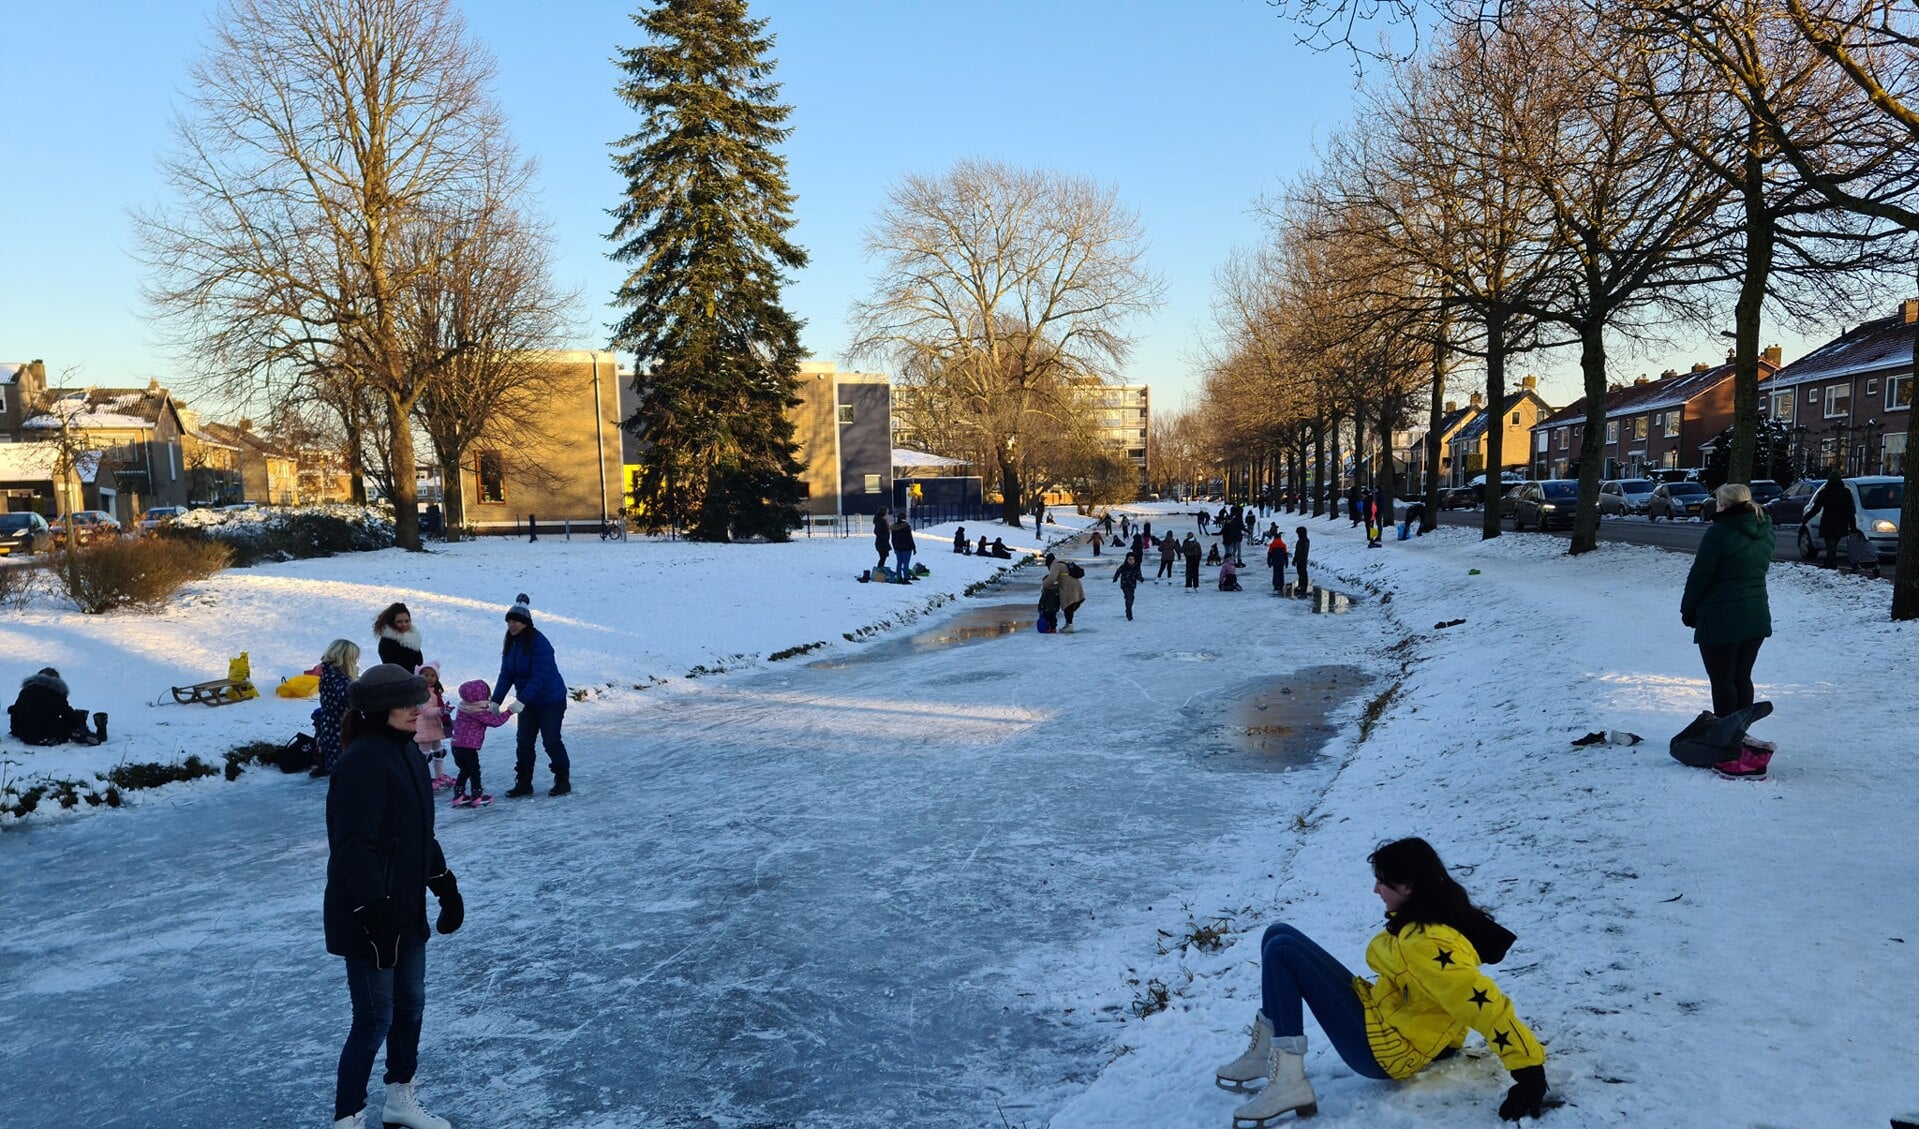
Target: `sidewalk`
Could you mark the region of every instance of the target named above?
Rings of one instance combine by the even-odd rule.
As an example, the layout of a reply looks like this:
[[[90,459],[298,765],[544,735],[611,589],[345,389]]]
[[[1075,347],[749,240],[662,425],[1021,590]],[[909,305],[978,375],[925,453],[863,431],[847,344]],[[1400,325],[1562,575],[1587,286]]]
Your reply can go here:
[[[1495,976],[1548,1047],[1547,1077],[1568,1103],[1547,1124],[1871,1126],[1919,1105],[1919,983],[1914,976],[1919,910],[1909,882],[1919,864],[1910,704],[1919,679],[1919,626],[1887,622],[1883,585],[1808,569],[1774,568],[1769,582],[1775,630],[1755,670],[1759,693],[1778,709],[1754,731],[1781,747],[1769,783],[1731,782],[1674,763],[1666,739],[1708,703],[1697,653],[1676,611],[1690,557],[1611,543],[1575,560],[1557,538],[1507,535],[1489,543],[1453,528],[1369,552],[1346,524],[1277,515],[1282,529],[1310,526],[1314,579],[1366,598],[1356,613],[1389,616],[1407,641],[1384,659],[1400,684],[1363,746],[1344,736],[1345,765],[1300,834],[1250,827],[1244,841],[1222,844],[1243,876],[1239,886],[1194,892],[1194,913],[1232,913],[1235,933],[1223,951],[1154,955],[1155,937],[1136,937],[1137,973],[1175,987],[1171,1009],[1125,1028],[1110,1067],[1049,1123],[1054,1127],[1226,1126],[1238,1098],[1212,1088],[1212,1068],[1238,1054],[1258,1000],[1258,936],[1267,923],[1284,919],[1313,936],[1358,973],[1381,914],[1364,856],[1381,840],[1416,834],[1431,839],[1470,891],[1521,938]],[[1340,1063],[1309,1018],[1309,1066],[1325,1126],[1489,1125],[1510,1078],[1472,1035],[1468,1055],[1400,1084],[1361,1080]],[[1571,739],[1597,729],[1627,729],[1648,738],[1638,747],[1572,747]]]

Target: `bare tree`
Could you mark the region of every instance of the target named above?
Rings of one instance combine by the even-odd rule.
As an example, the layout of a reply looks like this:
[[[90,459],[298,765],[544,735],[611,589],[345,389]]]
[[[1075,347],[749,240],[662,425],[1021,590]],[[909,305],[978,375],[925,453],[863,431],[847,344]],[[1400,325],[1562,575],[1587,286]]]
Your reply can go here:
[[[178,201],[171,208],[141,216],[144,255],[152,273],[147,293],[207,372],[274,401],[294,382],[325,371],[370,394],[380,408],[399,543],[419,546],[411,414],[420,396],[459,347],[430,358],[413,354],[400,321],[408,290],[448,267],[461,242],[413,238],[418,224],[444,226],[450,216],[484,215],[519,194],[530,173],[509,147],[487,88],[494,65],[468,34],[452,0],[226,0],[213,22],[211,50],[194,68],[187,110],[176,122],[176,146],[161,168]]]
[[[1024,486],[1020,462],[1033,418],[1066,407],[1064,392],[1073,381],[1113,377],[1129,351],[1128,323],[1157,305],[1163,283],[1146,267],[1143,232],[1137,215],[1122,208],[1114,191],[1081,177],[969,159],[936,176],[909,174],[894,185],[866,240],[867,256],[879,264],[871,296],[854,305],[854,355],[891,357],[910,381],[915,375],[939,381],[926,389],[976,418],[998,469],[1005,523],[1020,525]]]

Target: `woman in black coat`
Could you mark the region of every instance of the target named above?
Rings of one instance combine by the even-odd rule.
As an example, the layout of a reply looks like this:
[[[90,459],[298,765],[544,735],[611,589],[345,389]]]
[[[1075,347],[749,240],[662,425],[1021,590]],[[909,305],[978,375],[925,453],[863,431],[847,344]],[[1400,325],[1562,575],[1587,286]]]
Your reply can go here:
[[[424,662],[423,645],[420,634],[414,627],[410,611],[404,603],[394,603],[384,610],[372,625],[377,641],[377,648],[381,662],[398,665],[410,672],[417,672]]]
[[[449,1123],[420,1108],[413,1085],[424,1006],[425,944],[428,938],[426,893],[430,888],[439,900],[438,932],[452,934],[463,922],[463,901],[434,834],[432,786],[412,732],[428,690],[424,679],[394,664],[379,664],[352,684],[346,749],[331,774],[326,811],[329,857],[323,906],[326,951],[345,960],[353,1020],[337,1066],[334,1129],[361,1129],[371,1067],[383,1043],[386,1048],[384,1123],[420,1129],[449,1129]]]
[[[1837,567],[1838,548],[1843,539],[1855,528],[1857,517],[1852,492],[1838,472],[1832,471],[1826,483],[1813,496],[1802,518],[1804,524],[1811,525],[1815,516],[1819,517],[1818,532],[1826,547],[1824,564],[1828,567]]]

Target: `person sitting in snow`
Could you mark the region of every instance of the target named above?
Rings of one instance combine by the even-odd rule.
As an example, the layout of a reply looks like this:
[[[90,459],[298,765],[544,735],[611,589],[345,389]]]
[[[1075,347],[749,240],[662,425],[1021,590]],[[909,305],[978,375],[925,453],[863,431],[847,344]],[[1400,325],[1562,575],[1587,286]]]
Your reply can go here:
[[[1205,560],[1206,565],[1217,565],[1221,563],[1222,557],[1218,543],[1211,544]]]
[[[69,688],[55,668],[47,667],[24,679],[15,702],[9,709],[9,731],[13,736],[30,745],[49,746],[70,743],[96,745],[105,741],[106,713],[95,713],[92,718],[94,729],[89,732],[87,711],[72,708],[69,702]]]
[[[1236,564],[1231,557],[1227,557],[1220,565],[1217,582],[1219,590],[1223,592],[1234,592],[1243,590],[1237,578]]]
[[[977,547],[975,551],[976,555],[983,557],[991,555],[993,551],[986,535],[982,534],[979,539]]]
[[[1501,961],[1517,938],[1471,901],[1426,840],[1409,838],[1385,844],[1368,857],[1376,879],[1374,890],[1386,907],[1385,927],[1367,946],[1366,961],[1379,978],[1372,983],[1355,976],[1299,930],[1282,923],[1267,928],[1261,943],[1262,1000],[1245,1054],[1215,1071],[1218,1087],[1243,1092],[1264,1078],[1265,1090],[1234,1111],[1234,1126],[1267,1129],[1290,1111],[1304,1117],[1317,1113],[1316,1096],[1304,1072],[1303,1006],[1309,1006],[1331,1045],[1352,1071],[1372,1080],[1403,1080],[1459,1050],[1470,1028],[1483,1036],[1515,1080],[1498,1110],[1502,1121],[1541,1116],[1547,1089],[1544,1050],[1493,980],[1481,968]]]
[[[956,531],[953,542],[953,553],[961,555],[971,555],[970,544],[966,534],[964,526],[959,526]]]
[[[991,547],[991,556],[998,559],[1011,559],[1012,555],[1011,551],[1004,543],[1002,538],[995,537]]]

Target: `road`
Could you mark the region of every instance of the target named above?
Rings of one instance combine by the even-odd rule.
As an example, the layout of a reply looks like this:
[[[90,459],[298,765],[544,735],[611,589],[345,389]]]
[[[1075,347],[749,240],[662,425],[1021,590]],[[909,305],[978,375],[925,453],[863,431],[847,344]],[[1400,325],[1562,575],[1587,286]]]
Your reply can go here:
[[[1602,519],[1598,535],[1600,540],[1652,546],[1685,553],[1694,553],[1708,525],[1692,521],[1682,522]],[[1801,558],[1796,545],[1798,526],[1782,526],[1777,529],[1774,560],[1799,563]],[[1477,529],[1482,526],[1483,514],[1478,511],[1454,510],[1441,512],[1439,520],[1442,524]],[[1570,539],[1570,531],[1550,531],[1551,536]],[[1504,529],[1510,534],[1512,526],[1507,522]],[[1536,531],[1529,531],[1524,535],[1535,535]]]
[[[1127,953],[1150,953],[1186,892],[1223,879],[1235,850],[1281,851],[1338,767],[1327,759],[1287,768],[1235,713],[1288,678],[1318,712],[1365,690],[1357,674],[1322,695],[1294,672],[1383,645],[1378,615],[1314,615],[1315,601],[1143,585],[1134,622],[1123,619],[1109,556],[1086,560],[1088,600],[1075,635],[1036,635],[1032,570],[916,636],[827,651],[827,659],[696,682],[675,693],[577,702],[566,717],[575,795],[437,812],[438,832],[467,900],[465,929],[430,943],[420,1093],[455,1125],[794,1127],[1037,1125],[1100,1070],[1128,1018]],[[16,1094],[4,1123],[14,1129],[325,1124],[348,1004],[339,960],[322,952],[319,911],[326,859],[322,783],[277,776],[134,797],[129,806],[0,835],[0,1071]],[[501,792],[512,739],[505,731],[482,751],[489,782]],[[1272,630],[1194,630],[1223,618]]]

